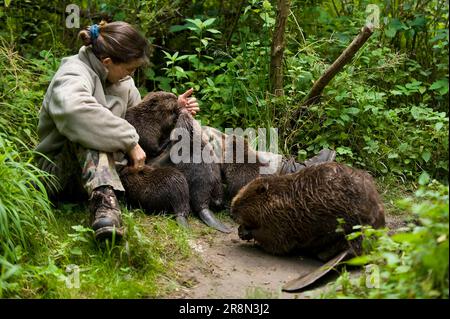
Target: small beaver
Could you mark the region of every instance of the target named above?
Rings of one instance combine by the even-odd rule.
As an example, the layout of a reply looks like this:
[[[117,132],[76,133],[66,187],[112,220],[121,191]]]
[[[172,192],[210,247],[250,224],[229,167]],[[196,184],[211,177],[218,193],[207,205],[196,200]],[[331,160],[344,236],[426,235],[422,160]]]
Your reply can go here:
[[[293,252],[301,252],[312,253],[321,259],[326,260],[340,252],[349,248],[345,235],[351,232],[354,225],[370,225],[376,228],[383,227],[385,223],[384,209],[372,178],[368,173],[345,165],[333,162],[312,165],[292,174],[258,178],[244,187],[232,201],[231,212],[234,219],[240,224],[239,231],[240,238],[246,240],[254,239],[265,250],[274,254],[285,254]],[[335,232],[339,225],[343,228],[343,232]],[[338,218],[344,221],[342,225],[338,222]],[[359,247],[353,247],[358,253]]]
[[[227,196],[230,200],[238,193],[241,188],[250,182],[261,176],[261,167],[267,167],[268,163],[261,162],[257,152],[250,147],[247,139],[237,135],[230,135],[226,136],[225,133],[222,138],[223,146],[221,168],[222,175],[227,186]]]
[[[209,226],[226,233],[230,233],[232,231],[216,219],[209,207],[213,204],[217,207],[221,205],[223,201],[223,191],[219,161],[214,152],[212,146],[208,143],[207,138],[202,131],[199,123],[195,121],[188,111],[182,110],[179,116],[173,132],[172,139],[173,146],[171,150],[171,160],[178,158],[179,162],[172,164],[185,175],[189,186],[189,196],[192,210],[199,215],[202,220]],[[205,160],[205,156],[209,156],[209,160]],[[181,149],[177,147],[181,145]],[[197,144],[197,149],[194,145]],[[179,157],[181,155],[184,159]]]
[[[184,175],[176,169],[171,167],[153,167],[145,164],[143,171],[133,172],[127,166],[118,171],[123,185],[126,190],[126,197],[128,202],[132,205],[140,206],[147,211],[171,211],[175,212],[176,219],[179,224],[188,228],[187,218],[190,209],[189,204],[189,193],[188,184]]]

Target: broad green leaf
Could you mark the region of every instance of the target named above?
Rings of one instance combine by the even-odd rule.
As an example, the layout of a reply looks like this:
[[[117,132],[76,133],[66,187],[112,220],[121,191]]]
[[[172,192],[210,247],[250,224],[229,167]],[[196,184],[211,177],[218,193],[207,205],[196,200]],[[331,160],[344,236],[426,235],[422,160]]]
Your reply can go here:
[[[206,27],[212,24],[213,24],[213,22],[217,19],[215,18],[212,18],[205,20],[203,23],[204,26]]]
[[[340,155],[347,154],[353,154],[352,150],[350,148],[346,147],[337,147],[336,149],[336,153]]]
[[[81,256],[82,254],[82,252],[80,248],[79,247],[75,247],[71,249],[70,252],[71,254]]]
[[[347,241],[348,240],[352,240],[357,238],[361,236],[363,234],[360,232],[354,232],[346,236]]]
[[[423,171],[419,177],[419,180],[418,181],[420,185],[427,185],[429,183],[430,179],[430,178],[429,174],[425,171]]]
[[[397,264],[399,262],[399,258],[397,254],[392,253],[388,252],[386,252],[381,255],[386,259],[387,264],[390,265]]]
[[[218,30],[214,29],[207,29],[209,30],[205,30],[211,33],[215,34],[222,33]]]
[[[340,117],[344,122],[346,122],[350,121],[350,117],[349,116],[345,114],[341,114]]]
[[[395,28],[389,27],[385,30],[385,35],[390,38],[394,38],[397,32],[397,30]]]
[[[172,56],[167,52],[163,50],[162,52],[164,53],[167,58],[172,59]]]
[[[390,159],[398,158],[399,156],[399,154],[395,153],[389,153],[388,156],[389,160]]]
[[[448,92],[449,86],[448,79],[444,78],[446,79],[441,79],[434,82],[429,88],[431,90],[437,90],[439,91],[440,95],[444,95]]]
[[[349,114],[353,115],[357,115],[360,111],[359,109],[354,107],[351,107],[344,110]]]
[[[439,122],[435,124],[435,130],[438,131],[443,127],[444,123],[440,122]]]
[[[396,18],[393,18],[389,24],[389,27],[395,29],[397,31],[401,30],[405,30],[409,29],[405,24],[398,19]]]
[[[364,265],[372,261],[372,257],[368,255],[363,255],[365,256],[358,256],[351,259],[345,262],[347,263],[345,264],[357,266],[362,265]]]
[[[412,267],[403,265],[401,266],[400,266],[395,269],[395,273],[404,273],[408,272],[411,268]]]
[[[411,109],[411,114],[415,120],[420,119],[422,113],[422,109],[418,107],[414,106]]]
[[[412,26],[422,27],[426,26],[427,21],[425,17],[421,15],[419,16],[417,16],[413,21],[409,23],[411,27]]]
[[[425,162],[428,162],[429,161],[431,157],[431,153],[427,150],[425,150],[421,155]]]
[[[178,66],[175,66],[174,69],[180,73],[185,73],[185,71],[182,67]]]
[[[396,90],[391,90],[390,93],[394,95],[402,95],[403,93],[403,92]]]
[[[213,86],[214,88],[215,84],[208,76],[206,79],[208,83],[212,88]]]
[[[270,2],[271,1],[265,0],[263,2],[263,8],[267,11],[271,10],[272,8],[272,6]]]

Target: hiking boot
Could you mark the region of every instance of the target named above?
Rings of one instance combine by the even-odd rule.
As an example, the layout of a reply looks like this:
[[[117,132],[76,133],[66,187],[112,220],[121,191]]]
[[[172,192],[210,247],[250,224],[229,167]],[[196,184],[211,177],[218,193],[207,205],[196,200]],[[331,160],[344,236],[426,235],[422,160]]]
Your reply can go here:
[[[330,162],[334,161],[336,156],[336,152],[333,150],[326,149],[322,149],[317,155],[311,158],[304,161],[303,164],[307,167],[314,165],[319,163]]]
[[[294,160],[296,159],[292,157],[293,158],[285,159],[283,158],[280,171],[279,172],[280,175],[282,175],[294,173],[303,169],[306,167],[304,164],[298,163]]]
[[[111,186],[100,186],[93,191],[89,201],[89,205],[93,218],[92,228],[95,232],[95,240],[101,240],[112,239],[115,232],[115,239],[118,240],[124,235],[124,230],[122,226],[121,213],[118,201],[113,189]]]
[[[334,161],[336,156],[336,152],[332,150],[326,149],[322,149],[317,155],[307,160],[302,163],[296,163],[295,158],[283,159],[281,168],[279,172],[280,175],[289,174],[297,172],[307,167],[317,164],[326,162],[330,162]]]

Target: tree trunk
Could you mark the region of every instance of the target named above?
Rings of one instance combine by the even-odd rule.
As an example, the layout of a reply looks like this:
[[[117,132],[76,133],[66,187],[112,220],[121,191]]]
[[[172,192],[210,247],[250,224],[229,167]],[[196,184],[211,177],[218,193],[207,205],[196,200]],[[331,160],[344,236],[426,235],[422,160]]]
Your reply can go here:
[[[277,13],[276,22],[273,34],[272,42],[271,55],[271,59],[270,76],[272,92],[277,96],[281,96],[284,94],[283,89],[283,58],[285,46],[285,28],[289,12],[290,5],[289,0],[277,0]]]

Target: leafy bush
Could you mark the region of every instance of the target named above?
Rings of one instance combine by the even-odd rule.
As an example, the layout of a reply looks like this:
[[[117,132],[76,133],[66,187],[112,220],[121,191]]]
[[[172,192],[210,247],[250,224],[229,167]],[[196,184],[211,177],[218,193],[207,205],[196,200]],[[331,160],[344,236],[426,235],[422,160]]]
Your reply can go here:
[[[336,77],[325,91],[322,102],[305,110],[297,122],[294,130],[282,131],[283,139],[287,139],[287,144],[292,146],[290,152],[300,154],[313,153],[324,147],[336,148],[338,160],[358,165],[378,175],[394,174],[404,179],[414,180],[425,170],[435,177],[444,180],[448,174],[448,114],[434,110],[422,101],[416,104],[411,100],[408,105],[402,102],[393,105],[392,101],[400,94],[422,94],[430,90],[417,81],[399,85],[394,89],[382,83],[395,78],[399,79],[404,72],[399,69],[409,60],[387,48],[374,49],[369,45],[354,62],[340,73]],[[310,70],[315,70],[313,63],[317,65],[316,59],[300,58],[290,60],[293,69],[304,76],[311,77]],[[281,123],[290,121],[293,106],[281,120]],[[296,105],[297,95],[288,96],[288,104]],[[303,86],[300,81],[289,83],[288,90],[292,91],[290,85]],[[313,77],[321,76],[319,70]]]
[[[373,249],[365,255],[360,256],[348,261],[348,265],[365,265],[371,269],[370,274],[365,274],[356,279],[350,279],[349,273],[345,272],[337,281],[333,288],[326,293],[322,297],[382,298],[449,298],[449,208],[448,187],[434,181],[427,186],[422,186],[415,194],[415,198],[407,198],[398,202],[399,207],[411,213],[417,220],[409,224],[406,228],[391,236],[384,230],[377,230],[366,228],[352,234],[353,237],[364,235],[364,247]]]

